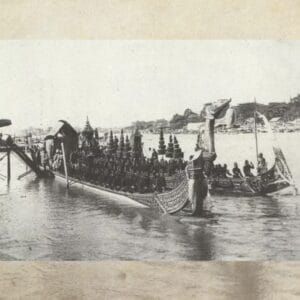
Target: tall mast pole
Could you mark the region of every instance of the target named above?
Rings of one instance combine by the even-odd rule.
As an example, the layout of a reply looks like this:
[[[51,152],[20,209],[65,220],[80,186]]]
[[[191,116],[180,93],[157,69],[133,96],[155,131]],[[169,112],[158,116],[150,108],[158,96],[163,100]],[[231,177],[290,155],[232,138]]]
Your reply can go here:
[[[254,129],[255,141],[256,151],[257,167],[258,165],[258,144],[257,131],[256,116],[256,98],[254,98]]]

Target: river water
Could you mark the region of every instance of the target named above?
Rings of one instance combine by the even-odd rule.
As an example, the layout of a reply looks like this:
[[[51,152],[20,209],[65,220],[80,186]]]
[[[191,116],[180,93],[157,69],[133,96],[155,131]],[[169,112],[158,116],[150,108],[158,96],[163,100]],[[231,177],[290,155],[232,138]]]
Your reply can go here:
[[[205,217],[195,218],[182,215],[178,216],[161,215],[147,208],[138,206],[134,202],[121,200],[117,196],[97,193],[73,186],[67,191],[62,180],[36,179],[32,173],[18,181],[17,176],[25,171],[25,166],[14,156],[12,162],[12,178],[9,188],[4,181],[0,180],[0,260],[163,260],[300,260],[300,196],[293,196],[289,189],[275,196],[247,198],[221,197],[208,197],[206,204],[207,213]],[[216,144],[219,155],[217,160],[222,163],[226,162],[231,169],[235,160],[241,165],[246,158],[255,162],[255,148],[254,139],[251,134],[238,135],[218,134],[216,138]],[[298,149],[300,145],[300,133],[278,134],[278,141],[284,152],[296,182],[300,183],[300,155]],[[260,134],[259,145],[270,165],[272,161],[272,144],[268,134]],[[193,152],[196,135],[177,135],[179,142],[187,156]],[[146,154],[149,148],[158,145],[158,135],[145,135],[143,140]],[[1,174],[6,173],[5,161],[1,161],[0,166]]]

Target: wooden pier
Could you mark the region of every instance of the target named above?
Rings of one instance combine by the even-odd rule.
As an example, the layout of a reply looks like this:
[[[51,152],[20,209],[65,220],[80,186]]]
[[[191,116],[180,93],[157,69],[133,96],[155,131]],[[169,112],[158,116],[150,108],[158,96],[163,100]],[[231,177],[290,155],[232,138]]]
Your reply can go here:
[[[5,154],[1,156],[0,161],[4,160],[6,157],[7,161],[7,169],[6,176],[3,174],[1,174],[1,178],[7,180],[7,184],[9,185],[11,178],[11,151],[10,147],[4,146],[0,146],[0,153],[4,153]]]
[[[0,153],[4,153],[0,158],[0,162],[6,158],[7,162],[7,168],[6,175],[0,173],[0,179],[4,180],[6,179],[7,180],[7,184],[9,185],[11,178],[11,153],[13,152],[29,167],[31,171],[35,172],[38,177],[52,177],[54,176],[52,172],[48,171],[42,170],[39,165],[26,154],[24,150],[16,145],[16,144],[13,143],[9,145],[1,145],[0,148]],[[30,173],[30,171],[26,171],[26,172],[18,177],[19,179],[25,176]]]

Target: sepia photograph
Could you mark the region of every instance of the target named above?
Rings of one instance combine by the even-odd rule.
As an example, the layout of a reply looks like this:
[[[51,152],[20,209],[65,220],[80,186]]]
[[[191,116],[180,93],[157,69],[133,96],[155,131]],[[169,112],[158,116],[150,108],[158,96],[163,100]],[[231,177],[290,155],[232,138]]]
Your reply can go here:
[[[5,261],[78,261],[122,260],[149,261],[243,261],[281,260],[296,261],[300,259],[300,198],[298,190],[300,179],[300,86],[300,42],[272,40],[213,40],[183,41],[169,40],[84,40],[0,40],[1,147],[0,171],[0,260]]]
[[[0,0],[0,299],[48,300],[96,300],[100,299],[133,300],[195,299],[208,300],[295,300],[300,298],[300,84],[300,42],[299,1],[291,0],[101,0]]]

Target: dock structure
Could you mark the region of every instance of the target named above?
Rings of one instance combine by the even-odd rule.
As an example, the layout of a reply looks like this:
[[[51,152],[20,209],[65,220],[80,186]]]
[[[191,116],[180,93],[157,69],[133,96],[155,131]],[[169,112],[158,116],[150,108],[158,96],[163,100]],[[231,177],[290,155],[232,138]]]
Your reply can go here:
[[[4,143],[6,144],[0,146],[0,153],[4,153],[5,154],[1,156],[0,161],[2,161],[6,156],[7,162],[7,169],[6,176],[2,174],[0,174],[0,175],[2,179],[6,178],[7,180],[7,184],[9,185],[11,178],[11,153],[15,153],[30,169],[30,171],[27,171],[26,174],[22,174],[19,178],[19,179],[30,173],[31,171],[35,172],[38,177],[53,177],[53,175],[50,171],[46,171],[41,169],[37,162],[36,162],[26,154],[24,150],[12,142],[13,143]]]
[[[0,149],[0,153],[4,153],[5,154],[1,156],[0,161],[3,161],[6,157],[7,161],[7,169],[6,176],[0,173],[1,179],[7,179],[7,184],[11,183],[10,182],[11,176],[11,159],[10,155],[11,151],[8,147],[5,147],[1,146]]]
[[[35,159],[29,157],[23,149],[16,144],[14,142],[13,138],[9,135],[6,140],[2,140],[2,135],[1,133],[0,144],[0,153],[4,153],[0,159],[0,163],[6,156],[7,160],[7,172],[6,176],[0,173],[0,179],[7,179],[7,184],[9,185],[11,178],[11,154],[12,152],[16,154],[30,169],[30,171],[27,171],[23,174],[18,177],[19,179],[25,176],[31,172],[31,171],[35,172],[38,177],[52,177],[54,176],[52,172],[46,170],[42,170],[39,165]],[[11,120],[7,119],[0,119],[0,127],[5,127],[11,125]]]

